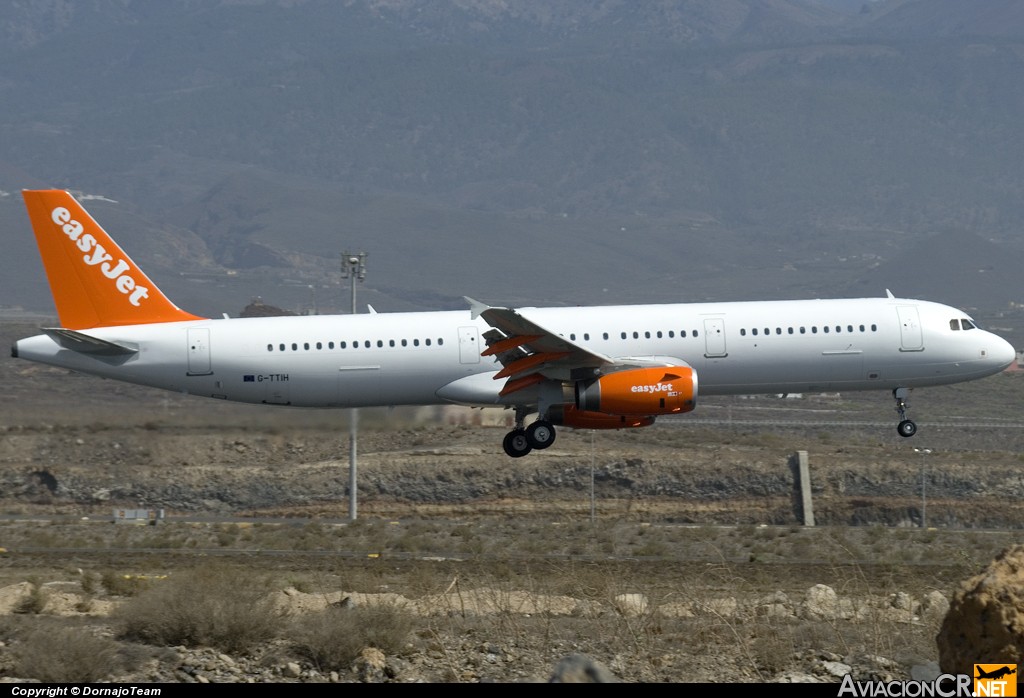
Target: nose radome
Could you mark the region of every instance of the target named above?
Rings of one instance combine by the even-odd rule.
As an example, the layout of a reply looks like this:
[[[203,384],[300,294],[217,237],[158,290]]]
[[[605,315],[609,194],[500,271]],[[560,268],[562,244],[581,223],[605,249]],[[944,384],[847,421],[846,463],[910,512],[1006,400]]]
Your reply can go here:
[[[1010,366],[1016,360],[1017,354],[1015,348],[1007,341],[998,336],[992,335],[995,339],[995,344],[990,352],[990,356],[993,362],[997,363],[1004,369]]]

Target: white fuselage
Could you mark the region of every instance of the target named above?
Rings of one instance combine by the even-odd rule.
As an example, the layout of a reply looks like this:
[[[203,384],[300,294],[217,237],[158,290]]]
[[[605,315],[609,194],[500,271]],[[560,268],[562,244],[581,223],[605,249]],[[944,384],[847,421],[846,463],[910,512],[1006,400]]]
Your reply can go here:
[[[491,378],[501,367],[493,357],[480,357],[487,324],[464,310],[456,311],[204,320],[88,329],[90,336],[139,349],[126,358],[92,355],[64,349],[46,334],[21,340],[14,347],[17,357],[91,374],[187,393],[242,402],[318,407],[349,407],[459,403],[482,405],[516,404],[525,398],[519,393],[499,398],[502,381]],[[1015,359],[1014,349],[1002,338],[973,326],[962,311],[936,303],[887,297],[882,298],[518,309],[521,314],[541,326],[599,354],[614,357],[670,357],[693,367],[700,379],[700,395],[887,389],[956,383],[1000,372]]]

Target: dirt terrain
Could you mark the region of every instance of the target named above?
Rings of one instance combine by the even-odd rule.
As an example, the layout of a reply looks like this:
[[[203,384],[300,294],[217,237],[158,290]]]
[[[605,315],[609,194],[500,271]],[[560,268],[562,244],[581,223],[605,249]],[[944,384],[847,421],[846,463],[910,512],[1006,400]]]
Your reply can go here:
[[[81,581],[93,573],[172,574],[210,556],[276,576],[275,589],[292,601],[388,592],[418,602],[416,617],[434,619],[421,628],[382,680],[545,680],[558,659],[577,651],[594,656],[625,681],[833,680],[825,667],[836,661],[856,672],[904,677],[935,660],[934,638],[943,605],[956,584],[1020,537],[1024,424],[1019,420],[1021,374],[1009,372],[977,383],[915,391],[909,404],[921,431],[911,440],[896,435],[893,402],[886,394],[704,399],[693,414],[624,432],[560,432],[554,447],[513,461],[500,449],[508,414],[463,410],[361,410],[358,449],[358,522],[349,524],[348,413],[229,404],[105,381],[7,358],[0,365],[8,399],[0,412],[0,524],[0,580],[14,592],[13,610],[44,583],[74,586],[68,613],[52,593],[36,615],[15,614],[0,633],[8,648],[23,645],[33,624],[54,618],[77,618],[98,633],[116,633],[104,614],[124,601],[114,590],[90,591],[84,612]],[[285,669],[293,659],[264,647],[232,658],[273,666],[252,680],[358,680],[354,674]],[[126,672],[131,680],[201,680],[185,670],[203,648],[181,647],[149,673]],[[809,454],[816,528],[804,527],[791,459],[798,450]],[[117,508],[162,509],[168,519],[158,527],[109,524]],[[533,600],[569,597],[569,610],[527,611],[508,600],[521,593]],[[0,325],[0,342],[35,333],[43,318]],[[487,612],[465,613],[467,597],[481,593],[506,600]],[[835,609],[823,615],[813,611],[817,584],[836,591]],[[0,650],[0,675],[11,675],[18,665]],[[460,591],[458,623],[450,613],[454,590]],[[864,656],[892,662],[883,669]]]

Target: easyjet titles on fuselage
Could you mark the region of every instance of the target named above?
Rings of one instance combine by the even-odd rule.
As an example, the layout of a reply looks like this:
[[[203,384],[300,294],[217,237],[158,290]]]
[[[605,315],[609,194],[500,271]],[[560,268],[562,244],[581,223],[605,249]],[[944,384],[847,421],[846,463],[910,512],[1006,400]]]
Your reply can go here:
[[[143,286],[139,286],[131,275],[125,273],[132,268],[125,259],[118,259],[116,264],[111,265],[113,258],[91,233],[86,233],[81,223],[71,217],[69,210],[63,207],[55,207],[51,213],[51,218],[62,230],[65,235],[76,244],[79,250],[88,254],[83,255],[83,261],[90,266],[98,266],[102,274],[107,278],[113,280],[115,288],[121,293],[127,295],[130,303],[139,308],[142,299],[148,298],[149,289]]]

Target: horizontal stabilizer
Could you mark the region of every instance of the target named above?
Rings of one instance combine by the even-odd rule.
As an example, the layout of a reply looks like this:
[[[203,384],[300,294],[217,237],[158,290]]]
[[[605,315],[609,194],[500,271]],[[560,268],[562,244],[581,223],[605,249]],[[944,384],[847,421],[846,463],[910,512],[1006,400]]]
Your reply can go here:
[[[138,348],[101,339],[76,331],[63,328],[42,328],[43,332],[65,349],[81,353],[100,356],[125,356],[137,353]]]

